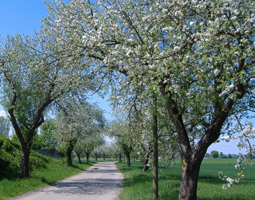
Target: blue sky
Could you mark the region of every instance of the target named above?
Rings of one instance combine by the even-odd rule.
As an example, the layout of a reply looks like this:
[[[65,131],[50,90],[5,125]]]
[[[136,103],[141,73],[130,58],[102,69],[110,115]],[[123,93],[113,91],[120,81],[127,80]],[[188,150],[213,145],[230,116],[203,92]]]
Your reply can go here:
[[[47,16],[46,6],[44,5],[42,0],[0,0],[0,37],[4,38],[7,34],[14,35],[18,33],[33,36],[35,31],[39,31],[41,24],[41,19],[43,16]],[[216,150],[225,154],[232,153],[238,154],[239,150],[236,146],[237,141],[232,141],[227,143],[226,142],[222,142],[214,144],[209,147],[208,152],[211,152],[212,150]],[[109,104],[106,100],[103,100],[99,97],[95,96],[91,101],[93,102],[98,101],[101,108],[107,110],[105,115],[107,119],[113,119],[110,114],[111,110]],[[3,109],[0,105],[0,115]]]
[[[44,1],[40,0],[1,0],[0,7],[0,33],[1,37],[5,37],[7,34],[14,35],[17,33],[24,33],[24,34],[32,36],[34,34],[34,30],[39,31],[41,24],[41,19],[42,17],[47,15],[47,12],[46,7],[42,2]]]

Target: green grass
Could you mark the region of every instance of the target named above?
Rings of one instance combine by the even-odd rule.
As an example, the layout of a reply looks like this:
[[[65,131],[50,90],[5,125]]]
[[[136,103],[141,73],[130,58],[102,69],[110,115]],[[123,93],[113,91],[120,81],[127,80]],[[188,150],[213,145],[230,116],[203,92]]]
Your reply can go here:
[[[2,200],[17,196],[29,191],[31,191],[47,185],[53,184],[66,178],[79,173],[84,170],[91,166],[97,162],[93,160],[88,164],[87,165],[83,160],[81,165],[76,161],[73,162],[73,166],[72,167],[68,167],[64,164],[62,159],[57,160],[53,159],[50,159],[50,162],[46,163],[46,168],[42,168],[38,169],[35,170],[30,173],[30,177],[26,179],[18,179],[20,178],[12,179],[6,179],[0,180],[0,200]]]
[[[234,178],[239,171],[234,168],[236,161],[235,159],[208,159],[203,161],[200,170],[198,185],[197,194],[198,199],[203,200],[215,199],[220,200],[250,200],[255,199],[255,166],[248,166],[245,172],[245,178],[242,182],[237,185],[233,185],[232,187],[227,190],[223,190],[222,187],[225,182],[224,182],[218,178],[218,172],[223,170],[223,174]],[[132,162],[132,167],[129,168],[122,165],[122,163],[117,163],[117,166],[124,174],[123,190],[119,197],[122,200],[129,200],[133,199],[140,200],[146,200],[153,199],[152,196],[153,193],[152,188],[152,169],[144,173],[142,171],[142,162]],[[180,175],[181,170],[180,161],[176,159],[176,164],[174,164],[172,168],[163,173],[161,171],[159,174],[159,199],[168,199],[178,199],[178,195],[180,180]],[[164,170],[163,166],[160,166],[159,171]]]

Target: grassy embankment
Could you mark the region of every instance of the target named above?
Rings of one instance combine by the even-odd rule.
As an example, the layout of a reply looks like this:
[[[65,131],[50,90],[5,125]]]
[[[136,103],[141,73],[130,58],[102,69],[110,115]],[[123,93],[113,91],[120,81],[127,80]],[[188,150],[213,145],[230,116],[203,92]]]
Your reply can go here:
[[[22,194],[26,192],[34,190],[44,186],[50,185],[62,180],[73,175],[77,174],[86,169],[92,165],[96,163],[96,161],[92,161],[91,160],[89,164],[86,164],[83,160],[81,165],[76,161],[75,160],[72,167],[67,167],[63,162],[63,160],[57,160],[49,158],[47,158],[48,162],[46,162],[43,168],[41,168],[34,170],[30,173],[30,177],[26,179],[13,178],[0,180],[0,200],[2,200],[17,196]]]
[[[88,165],[84,159],[80,165],[77,160],[73,162],[73,167],[67,167],[63,159],[56,160],[49,157],[43,156],[31,150],[29,166],[30,173],[30,177],[26,179],[20,179],[21,171],[20,172],[21,154],[21,149],[20,144],[3,137],[0,137],[0,200],[11,198],[29,191],[31,191],[47,185],[53,184],[59,181],[76,174],[86,169],[97,162],[92,160]]]
[[[222,185],[226,183],[219,179],[218,174],[219,171],[223,171],[223,175],[229,176],[234,178],[239,171],[234,168],[237,159],[208,159],[203,161],[200,171],[197,191],[198,199],[203,200],[215,199],[220,200],[250,200],[255,199],[255,166],[247,166],[245,173],[245,179],[241,181],[238,185],[234,185],[230,188],[226,190],[222,190]],[[129,168],[124,166],[121,162],[117,164],[118,168],[124,173],[123,191],[120,196],[120,200],[147,200],[152,199],[152,169],[144,173],[142,171],[142,162],[132,162],[132,167]],[[159,174],[159,200],[169,199],[173,200],[178,199],[178,193],[180,181],[180,174],[181,170],[180,161],[176,159],[176,164],[174,164],[172,168],[163,173],[161,171]],[[161,166],[160,166],[160,171],[165,169]]]

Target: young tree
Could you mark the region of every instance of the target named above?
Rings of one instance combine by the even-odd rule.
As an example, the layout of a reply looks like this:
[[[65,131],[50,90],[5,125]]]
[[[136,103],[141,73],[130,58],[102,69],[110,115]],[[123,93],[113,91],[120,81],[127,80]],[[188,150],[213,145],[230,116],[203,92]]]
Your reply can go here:
[[[154,199],[158,198],[158,160],[159,154],[164,148],[163,154],[167,154],[166,159],[164,159],[164,164],[171,166],[171,163],[178,148],[177,145],[173,145],[174,143],[177,144],[176,139],[173,135],[173,129],[169,125],[167,119],[168,118],[166,110],[161,105],[160,97],[156,97],[155,95],[151,97],[148,96],[142,100],[136,100],[134,104],[122,103],[125,105],[129,105],[129,112],[128,117],[129,125],[131,129],[131,136],[133,140],[132,144],[134,149],[136,148],[143,155],[144,163],[144,167],[143,171],[148,170],[149,157],[152,157],[153,165],[153,197]],[[162,119],[164,120],[157,120]]]
[[[60,41],[65,42],[67,54],[75,53],[82,58],[91,59],[95,68],[92,72],[103,77],[118,78],[120,82],[113,89],[120,90],[127,85],[131,85],[133,94],[138,91],[139,97],[155,94],[161,94],[165,101],[165,105],[171,118],[170,123],[175,127],[181,151],[181,160],[182,166],[179,199],[196,199],[197,180],[202,160],[209,146],[219,138],[221,134],[226,133],[232,114],[240,115],[253,108],[254,101],[250,98],[254,89],[254,65],[255,59],[254,55],[255,11],[255,2],[251,0],[243,1],[217,1],[213,0],[191,1],[130,1],[100,0],[96,6],[84,1],[72,1],[66,5],[61,1],[47,6],[51,12],[44,21],[45,25],[52,28]],[[125,97],[129,97],[130,93],[126,93]]]

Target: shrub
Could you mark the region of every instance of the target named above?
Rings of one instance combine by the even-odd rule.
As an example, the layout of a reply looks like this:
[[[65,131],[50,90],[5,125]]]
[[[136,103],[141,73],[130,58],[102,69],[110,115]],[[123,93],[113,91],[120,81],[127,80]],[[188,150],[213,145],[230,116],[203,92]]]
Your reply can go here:
[[[14,141],[12,141],[6,138],[0,136],[0,172],[1,170],[0,176],[0,180],[6,178],[8,179],[20,177],[21,173],[20,167],[21,163],[21,156],[22,154],[20,145]],[[30,160],[29,165],[30,171],[32,171],[36,169],[45,168],[46,168],[46,163],[50,162],[49,161],[49,158],[38,153],[33,151],[31,151],[30,156]]]
[[[217,151],[212,151],[210,155],[214,158],[218,158],[219,156],[219,152]]]

